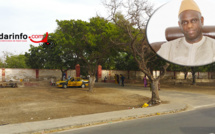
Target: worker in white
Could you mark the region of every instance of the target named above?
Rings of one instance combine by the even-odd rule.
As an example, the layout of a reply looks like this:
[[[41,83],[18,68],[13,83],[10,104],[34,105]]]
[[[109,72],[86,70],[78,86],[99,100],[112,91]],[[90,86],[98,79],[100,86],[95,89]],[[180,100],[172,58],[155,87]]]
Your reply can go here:
[[[197,4],[192,0],[183,0],[181,4],[178,17],[179,19],[178,23],[181,30],[184,35],[184,37],[176,39],[172,41],[167,42],[163,44],[157,53],[158,54],[165,59],[171,62],[182,65],[191,66],[196,66],[209,64],[215,61],[215,40],[209,37],[203,36],[202,31],[202,27],[204,22],[204,18],[202,17],[201,12]]]

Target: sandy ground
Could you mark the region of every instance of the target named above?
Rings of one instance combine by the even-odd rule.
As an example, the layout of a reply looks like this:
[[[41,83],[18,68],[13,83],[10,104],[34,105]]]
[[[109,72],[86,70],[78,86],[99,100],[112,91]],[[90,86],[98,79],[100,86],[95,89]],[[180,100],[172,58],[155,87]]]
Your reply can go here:
[[[76,116],[79,115],[98,113],[111,111],[122,110],[141,107],[145,103],[149,101],[150,97],[150,90],[147,95],[141,94],[140,88],[138,91],[134,90],[120,90],[116,88],[106,87],[102,86],[103,84],[95,86],[95,92],[92,93],[88,92],[88,88],[69,88],[65,89],[61,88],[57,88],[49,85],[48,82],[40,82],[38,83],[34,83],[26,84],[26,86],[20,86],[17,88],[0,88],[0,125],[2,125],[18,123],[34,121],[55,119],[59,118]],[[193,92],[209,94],[215,94],[215,86],[201,84],[195,86],[179,84],[176,85],[172,84],[161,84],[161,90],[173,90],[187,92]],[[143,87],[143,84],[127,84],[128,89],[134,87]],[[118,86],[122,89],[119,85],[111,84],[114,86]]]
[[[30,86],[14,88],[0,88],[0,125],[17,123],[34,121],[45,120],[81,115],[97,113],[112,111],[128,109],[135,107],[141,107],[143,103],[148,102],[149,98],[132,92],[114,89],[101,87],[95,87],[95,92],[93,93],[88,92],[88,88],[68,88],[66,89],[54,87],[47,84],[29,84],[35,86]]]
[[[166,84],[164,83],[161,87],[161,89],[165,90],[180,91],[184,92],[199,93],[213,95],[215,95],[215,83],[197,83],[196,85],[186,84],[168,84],[170,83]]]

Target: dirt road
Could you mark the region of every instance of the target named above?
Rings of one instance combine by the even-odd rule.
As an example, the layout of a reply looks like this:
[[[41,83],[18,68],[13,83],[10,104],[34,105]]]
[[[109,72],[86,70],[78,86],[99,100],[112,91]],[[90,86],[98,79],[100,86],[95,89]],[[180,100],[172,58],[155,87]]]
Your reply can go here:
[[[66,89],[53,87],[48,84],[33,84],[34,86],[21,87],[15,88],[0,88],[0,125],[17,123],[34,121],[45,120],[81,115],[97,113],[127,109],[135,107],[141,107],[143,103],[148,102],[149,98],[138,94],[126,91],[102,87],[95,87],[95,93],[89,93],[87,88],[68,88]]]
[[[126,84],[124,88],[116,84],[100,83],[95,84],[95,92],[89,93],[87,88],[68,88],[66,89],[50,86],[48,82],[38,82],[36,83],[25,84],[25,86],[20,86],[17,88],[0,88],[0,125],[27,122],[54,119],[73,116],[82,115],[105,112],[111,111],[122,110],[141,107],[144,103],[148,102],[151,96],[151,93],[148,88],[143,88],[143,84]],[[161,91],[166,90],[175,90],[185,92],[193,92],[200,93],[211,94],[215,95],[215,86],[203,85],[199,85],[195,86],[179,84],[177,85],[165,84],[161,84]]]

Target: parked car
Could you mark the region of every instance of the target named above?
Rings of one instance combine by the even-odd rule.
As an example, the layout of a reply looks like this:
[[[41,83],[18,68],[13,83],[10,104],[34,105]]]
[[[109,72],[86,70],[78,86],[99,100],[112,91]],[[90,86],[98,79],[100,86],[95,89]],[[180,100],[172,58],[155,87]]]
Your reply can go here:
[[[89,85],[89,81],[85,79],[83,79],[79,77],[73,77],[69,79],[68,79],[65,81],[57,81],[56,84],[57,87],[67,88],[68,87],[80,87],[84,88],[88,86]]]

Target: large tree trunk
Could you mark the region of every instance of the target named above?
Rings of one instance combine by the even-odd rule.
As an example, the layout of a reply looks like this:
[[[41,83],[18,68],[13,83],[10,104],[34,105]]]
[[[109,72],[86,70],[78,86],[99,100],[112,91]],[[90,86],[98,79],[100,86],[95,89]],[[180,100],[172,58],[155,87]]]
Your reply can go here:
[[[184,80],[188,79],[187,78],[187,76],[188,72],[184,72]]]
[[[95,83],[95,76],[90,76],[89,79],[89,91],[92,92],[93,92],[93,88]]]
[[[147,103],[149,104],[153,104],[151,105],[158,104],[161,102],[161,101],[159,97],[158,88],[159,80],[153,80],[151,83],[151,87],[152,95],[151,100]]]
[[[192,75],[192,85],[196,85],[196,82],[195,71],[194,67],[191,67]]]

